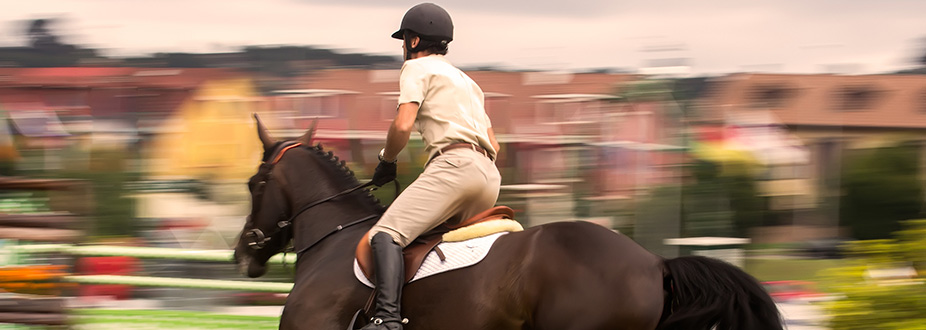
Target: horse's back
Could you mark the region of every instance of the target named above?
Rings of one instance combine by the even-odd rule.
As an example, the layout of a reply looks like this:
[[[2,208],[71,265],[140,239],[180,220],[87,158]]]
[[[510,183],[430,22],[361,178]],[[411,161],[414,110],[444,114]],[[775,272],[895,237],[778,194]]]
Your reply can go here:
[[[406,302],[415,302],[405,305],[411,319],[430,324],[441,324],[443,329],[456,329],[453,325],[439,321],[446,315],[474,322],[458,329],[618,329],[633,330],[653,329],[661,314],[663,297],[661,258],[650,253],[628,238],[597,225],[585,222],[559,222],[530,228],[524,231],[502,236],[496,241],[487,257],[477,265],[410,284],[406,288]]]
[[[540,291],[537,301],[537,329],[654,329],[661,315],[664,295],[662,258],[651,253],[626,236],[588,222],[559,222],[539,227],[532,241],[534,253],[524,261],[531,265],[531,273],[535,279],[535,288]]]

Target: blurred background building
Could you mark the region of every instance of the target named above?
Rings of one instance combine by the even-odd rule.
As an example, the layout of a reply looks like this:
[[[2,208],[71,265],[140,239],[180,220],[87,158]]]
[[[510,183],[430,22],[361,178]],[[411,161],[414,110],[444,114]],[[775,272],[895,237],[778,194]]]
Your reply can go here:
[[[515,207],[527,226],[560,220],[584,219],[633,234],[655,189],[699,183],[697,164],[710,162],[727,170],[742,162],[754,180],[759,209],[770,212],[754,223],[766,227],[784,226],[778,234],[765,227],[759,240],[799,239],[789,233],[799,228],[800,239],[847,235],[840,227],[840,196],[841,165],[852,149],[879,147],[902,139],[913,141],[922,160],[926,80],[917,75],[867,75],[739,73],[714,77],[691,77],[684,60],[652,61],[644,73],[512,71],[485,69],[467,71],[486,91],[486,107],[503,148],[498,163],[504,178],[502,201]],[[117,157],[100,162],[129,174],[120,189],[135,200],[130,216],[159,221],[192,221],[208,228],[215,217],[240,218],[247,202],[243,189],[233,189],[251,174],[258,158],[251,114],[260,113],[279,137],[295,136],[317,121],[317,140],[346,160],[362,179],[369,176],[395,110],[400,62],[390,57],[339,53],[308,47],[252,47],[232,54],[162,54],[141,58],[110,59],[71,45],[0,49],[14,68],[0,68],[0,108],[4,113],[7,168],[10,174],[44,175],[93,170],[94,158]],[[676,224],[663,223],[657,237],[684,237],[685,193],[676,193]],[[412,181],[425,158],[417,136],[403,157],[405,180]],[[714,235],[752,235],[747,231],[717,231]],[[167,201],[181,191],[189,202]],[[733,226],[729,219],[717,221],[719,226]],[[45,55],[45,59],[17,54]],[[200,209],[183,203],[207,205]]]
[[[853,240],[921,237],[923,233],[904,227],[904,221],[926,216],[926,59],[905,70],[863,75],[857,64],[831,65],[828,73],[782,73],[778,64],[748,66],[763,72],[730,72],[709,74],[696,70],[695,51],[684,44],[644,47],[640,68],[572,70],[521,69],[490,65],[463,67],[485,92],[485,106],[502,149],[496,162],[504,179],[498,204],[514,207],[517,219],[528,227],[556,221],[590,221],[625,234],[662,256],[737,250],[733,260],[761,279],[802,279],[803,269],[834,268],[841,265],[800,263],[808,256],[841,257],[851,252],[891,261],[889,269],[902,261],[923,269],[914,244],[858,245],[852,251],[841,244]],[[110,56],[99,50],[67,43],[53,19],[32,19],[25,24],[25,45],[0,47],[0,186],[0,246],[31,242],[95,243],[225,250],[233,246],[250,208],[245,182],[256,171],[261,151],[252,116],[258,113],[276,138],[295,138],[317,123],[316,141],[345,161],[362,182],[371,177],[397,105],[400,58],[306,46],[249,46],[221,51],[155,53],[150,55]],[[232,271],[185,262],[142,264],[120,259],[127,266],[112,271],[135,273],[198,273],[222,279]],[[407,149],[400,154],[399,181],[410,184],[423,169],[426,157],[420,137],[414,133]],[[208,292],[178,290],[164,295],[190,298],[220,296]],[[113,259],[86,259],[81,269],[110,269],[93,263],[113,263]],[[60,224],[58,231],[34,231],[38,222]],[[385,188],[375,192],[384,203],[391,202],[393,192]]]

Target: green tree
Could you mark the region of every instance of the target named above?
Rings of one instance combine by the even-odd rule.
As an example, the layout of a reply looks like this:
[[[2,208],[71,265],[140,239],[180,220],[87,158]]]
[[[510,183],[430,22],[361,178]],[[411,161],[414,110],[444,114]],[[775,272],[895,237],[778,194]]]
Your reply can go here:
[[[26,34],[29,40],[29,44],[32,48],[50,51],[54,51],[66,46],[59,41],[59,37],[48,27],[57,21],[54,19],[36,19],[29,22]]]
[[[919,162],[916,145],[912,143],[899,143],[891,146],[862,151],[848,157],[843,175],[842,186],[844,194],[840,202],[840,223],[850,228],[853,237],[860,239],[873,239],[890,237],[891,233],[900,230],[900,221],[917,218],[922,215],[924,192],[918,177]]]
[[[89,200],[93,204],[91,208],[92,212],[89,217],[93,222],[89,229],[92,236],[134,236],[138,229],[135,211],[135,200],[130,196],[132,192],[127,184],[140,179],[140,174],[131,165],[138,155],[130,149],[92,149],[89,154],[79,155],[72,155],[76,157],[90,157],[88,167],[77,169],[67,167],[55,176],[84,180],[91,184],[92,196]]]
[[[666,210],[680,210],[683,236],[730,236],[747,237],[749,229],[763,224],[767,211],[765,199],[758,194],[757,181],[750,168],[756,165],[733,161],[723,162],[695,160],[687,169],[693,178],[681,187],[662,187],[654,189],[649,200],[642,204],[637,220],[646,223],[658,223]],[[677,205],[681,197],[681,208],[668,206]]]
[[[926,220],[903,221],[905,229],[896,233],[895,238],[852,242],[845,247],[849,254],[846,266],[821,271],[820,288],[825,292],[838,298],[824,305],[831,318],[828,325],[831,330],[862,330],[875,329],[898,330],[919,330],[926,329],[926,280],[924,269],[926,258]],[[871,275],[879,271],[894,270],[898,274],[904,274],[896,270],[911,270],[915,270],[907,276],[896,276],[892,278]]]
[[[683,196],[683,209],[685,214],[684,233],[689,236],[726,236],[733,235],[743,237],[747,236],[750,229],[761,224],[766,212],[766,201],[759,195],[755,177],[751,168],[757,165],[736,161],[716,162],[701,160],[696,160],[691,170],[696,181],[685,186]]]

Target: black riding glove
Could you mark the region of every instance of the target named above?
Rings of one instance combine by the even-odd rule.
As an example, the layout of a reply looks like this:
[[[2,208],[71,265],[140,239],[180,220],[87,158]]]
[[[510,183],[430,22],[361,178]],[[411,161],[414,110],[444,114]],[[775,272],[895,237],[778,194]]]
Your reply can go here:
[[[372,179],[373,184],[380,187],[396,179],[397,164],[394,162],[380,161],[379,165],[376,167],[375,172]]]

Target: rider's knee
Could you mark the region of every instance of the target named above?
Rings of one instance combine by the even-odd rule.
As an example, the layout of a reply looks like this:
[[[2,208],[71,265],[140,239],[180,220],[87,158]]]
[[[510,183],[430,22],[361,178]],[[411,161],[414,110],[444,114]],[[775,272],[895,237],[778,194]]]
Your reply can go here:
[[[389,243],[400,244],[398,239],[391,234],[384,231],[380,231],[375,233],[371,236],[370,241],[371,245],[379,243],[380,244],[385,243]]]

